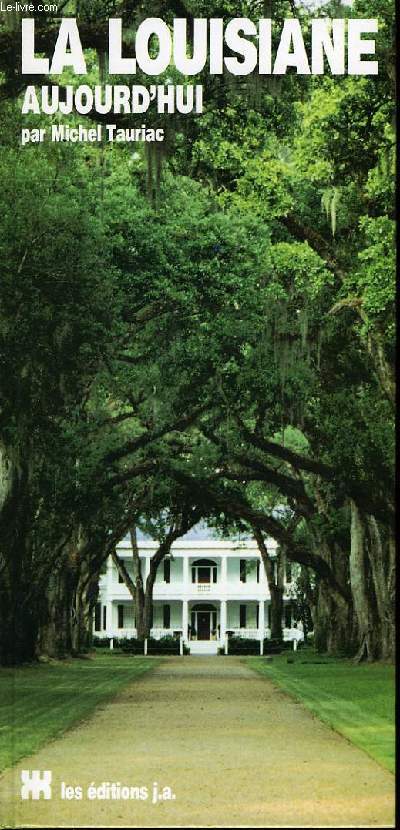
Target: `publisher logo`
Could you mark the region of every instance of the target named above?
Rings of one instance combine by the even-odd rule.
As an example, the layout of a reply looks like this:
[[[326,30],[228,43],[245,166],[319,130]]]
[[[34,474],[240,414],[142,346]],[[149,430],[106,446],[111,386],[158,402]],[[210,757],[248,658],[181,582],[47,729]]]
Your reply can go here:
[[[22,784],[21,789],[21,800],[27,800],[30,798],[37,801],[42,795],[45,800],[51,799],[52,795],[51,787],[52,775],[51,771],[47,770],[42,772],[39,770],[21,770],[21,780]]]

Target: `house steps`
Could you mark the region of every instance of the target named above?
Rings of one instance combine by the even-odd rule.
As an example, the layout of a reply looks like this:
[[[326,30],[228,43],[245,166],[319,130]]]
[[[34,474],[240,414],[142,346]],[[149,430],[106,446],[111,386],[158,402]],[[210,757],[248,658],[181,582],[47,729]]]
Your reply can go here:
[[[218,651],[218,642],[214,641],[191,641],[188,643],[190,650],[190,655],[217,655]]]

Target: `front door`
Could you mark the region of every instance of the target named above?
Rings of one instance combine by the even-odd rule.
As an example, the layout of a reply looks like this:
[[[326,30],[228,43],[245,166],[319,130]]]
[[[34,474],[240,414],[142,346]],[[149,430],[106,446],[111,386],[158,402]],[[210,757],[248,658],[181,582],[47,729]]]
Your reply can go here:
[[[211,615],[209,611],[203,612],[197,612],[197,636],[198,640],[210,640],[210,617]]]

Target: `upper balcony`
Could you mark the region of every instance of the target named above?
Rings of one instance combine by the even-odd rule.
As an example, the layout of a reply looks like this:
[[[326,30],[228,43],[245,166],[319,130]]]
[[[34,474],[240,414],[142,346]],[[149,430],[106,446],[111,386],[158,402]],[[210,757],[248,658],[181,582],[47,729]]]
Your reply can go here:
[[[154,600],[205,598],[228,598],[245,600],[269,598],[270,594],[263,566],[260,558],[255,551],[242,558],[237,551],[233,556],[224,551],[224,555],[216,556],[211,559],[200,558],[187,554],[166,558],[159,567],[153,593]],[[130,594],[110,557],[108,564],[107,573],[101,578],[100,589],[107,594],[109,599],[128,600]],[[149,570],[150,557],[142,556],[142,575],[145,582]],[[129,555],[124,555],[124,562],[132,576]]]

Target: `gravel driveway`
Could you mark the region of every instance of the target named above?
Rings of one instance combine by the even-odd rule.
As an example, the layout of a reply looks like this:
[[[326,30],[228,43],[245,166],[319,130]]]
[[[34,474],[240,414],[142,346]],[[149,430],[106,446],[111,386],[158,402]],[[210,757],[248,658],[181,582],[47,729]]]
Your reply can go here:
[[[165,826],[214,827],[288,827],[393,826],[393,777],[360,750],[329,729],[271,683],[252,672],[239,657],[188,657],[163,659],[157,667],[126,688],[112,702],[97,710],[90,720],[51,743],[0,778],[1,826],[46,827],[161,827]],[[52,770],[52,799],[22,801],[20,797],[20,770]],[[110,797],[114,794],[129,794],[129,799]],[[153,800],[153,782],[158,784]]]

